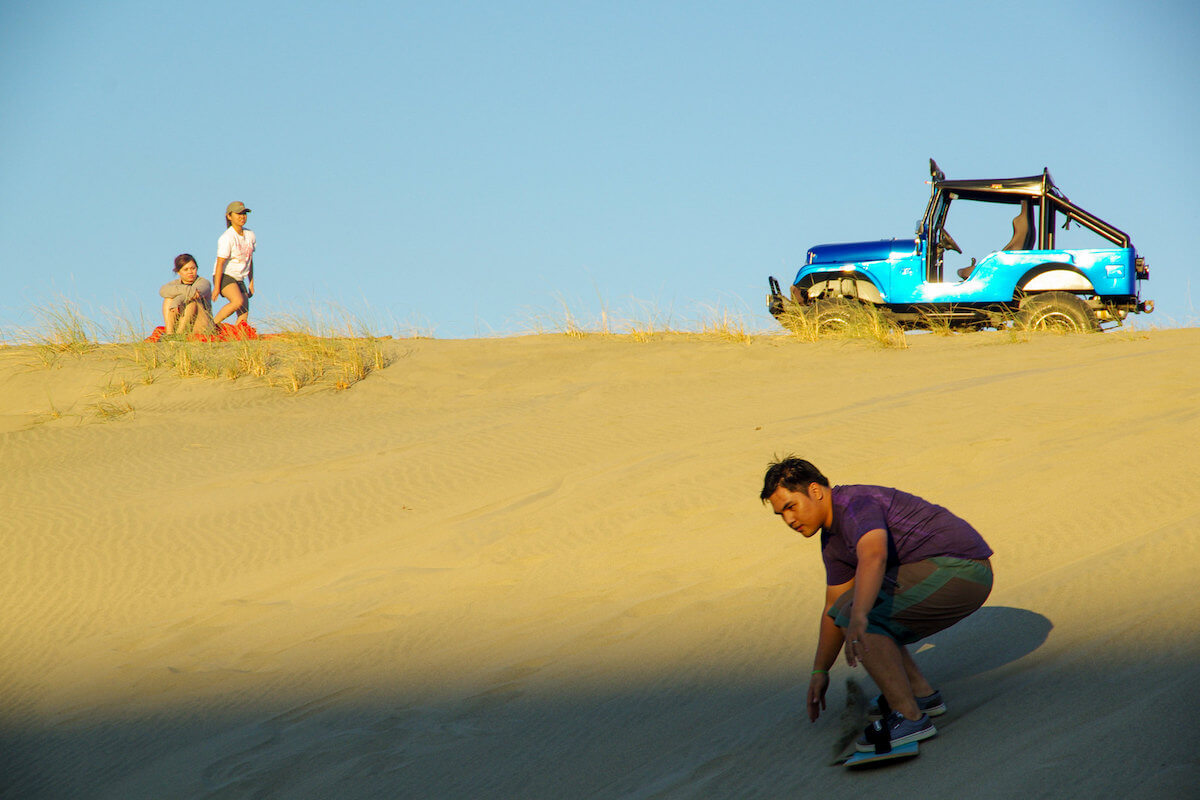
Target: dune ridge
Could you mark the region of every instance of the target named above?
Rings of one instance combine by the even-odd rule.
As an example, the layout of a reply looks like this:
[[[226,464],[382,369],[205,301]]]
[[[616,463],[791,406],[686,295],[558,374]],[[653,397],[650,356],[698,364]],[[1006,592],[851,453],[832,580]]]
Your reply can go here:
[[[910,337],[905,351],[766,335],[741,343],[701,337],[536,336],[464,341],[384,341],[391,362],[348,390],[286,393],[252,380],[161,377],[120,397],[133,410],[109,421],[80,411],[120,369],[96,351],[39,367],[30,347],[0,347],[0,705],[0,794],[17,797],[563,797],[773,797],[910,785],[933,795],[1185,797],[1200,774],[1186,731],[1200,708],[1193,684],[1200,651],[1200,598],[1191,579],[1200,541],[1200,330],[1005,339],[1002,334]],[[803,711],[823,576],[816,544],[791,535],[756,498],[766,461],[788,451],[813,459],[835,482],[892,484],[945,505],[974,523],[996,550],[997,587],[980,615],[932,639],[919,656],[952,705],[935,738],[910,765],[851,776],[828,765],[849,676],[871,688],[862,670],[835,667],[828,714],[811,726]]]

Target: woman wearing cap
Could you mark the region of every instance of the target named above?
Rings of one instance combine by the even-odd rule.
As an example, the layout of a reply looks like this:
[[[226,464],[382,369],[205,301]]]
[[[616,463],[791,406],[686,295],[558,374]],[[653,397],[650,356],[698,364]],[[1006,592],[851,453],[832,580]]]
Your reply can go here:
[[[253,265],[253,255],[256,244],[255,233],[244,227],[250,210],[240,200],[228,204],[225,216],[226,230],[218,240],[218,249],[213,282],[214,290],[213,299],[214,303],[218,295],[225,297],[228,302],[216,316],[215,322],[219,323],[236,311],[238,324],[245,324],[248,318],[249,300],[254,294]]]
[[[190,324],[193,333],[199,334],[207,332],[212,324],[211,303],[211,287],[207,279],[198,277],[198,267],[192,254],[185,253],[175,257],[173,270],[177,277],[160,288],[160,295],[164,298],[163,311],[166,334],[183,333]]]

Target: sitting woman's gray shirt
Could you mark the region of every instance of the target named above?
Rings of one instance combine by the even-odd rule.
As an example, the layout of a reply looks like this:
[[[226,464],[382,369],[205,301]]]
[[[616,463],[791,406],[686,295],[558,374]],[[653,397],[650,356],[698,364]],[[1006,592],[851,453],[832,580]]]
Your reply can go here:
[[[192,284],[184,284],[181,279],[177,278],[161,287],[160,294],[163,298],[175,300],[173,304],[175,308],[181,308],[194,300],[198,300],[206,309],[210,307],[211,299],[211,284],[207,279],[198,277]]]

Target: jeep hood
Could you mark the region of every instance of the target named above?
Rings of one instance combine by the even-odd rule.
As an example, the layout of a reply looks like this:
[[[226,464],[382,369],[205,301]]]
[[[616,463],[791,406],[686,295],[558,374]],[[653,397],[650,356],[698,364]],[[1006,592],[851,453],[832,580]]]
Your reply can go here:
[[[891,239],[861,242],[816,245],[808,250],[806,264],[826,264],[849,263],[886,260],[893,257],[909,256],[916,252],[918,244],[916,239]]]

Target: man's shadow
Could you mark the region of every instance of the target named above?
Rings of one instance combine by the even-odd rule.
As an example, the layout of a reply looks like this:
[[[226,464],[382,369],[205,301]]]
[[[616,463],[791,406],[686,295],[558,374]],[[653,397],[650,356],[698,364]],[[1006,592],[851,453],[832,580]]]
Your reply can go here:
[[[1046,616],[1024,609],[999,606],[985,606],[951,627],[907,647],[923,674],[937,687],[954,689],[955,684],[1019,660],[1037,649],[1046,641],[1053,625]],[[841,719],[842,735],[834,744],[835,764],[846,755],[845,746],[861,732],[867,718],[865,690],[855,678],[847,678],[845,708]],[[969,702],[954,698],[955,717],[988,701],[974,692],[974,698]],[[937,725],[943,726],[945,718],[939,717]],[[840,703],[841,699],[832,699],[832,703]],[[878,687],[867,691],[878,692]]]
[[[959,680],[987,672],[1018,660],[1036,650],[1046,641],[1054,625],[1045,616],[1029,610],[1002,606],[985,606],[961,622],[909,647],[922,671],[941,680]]]

